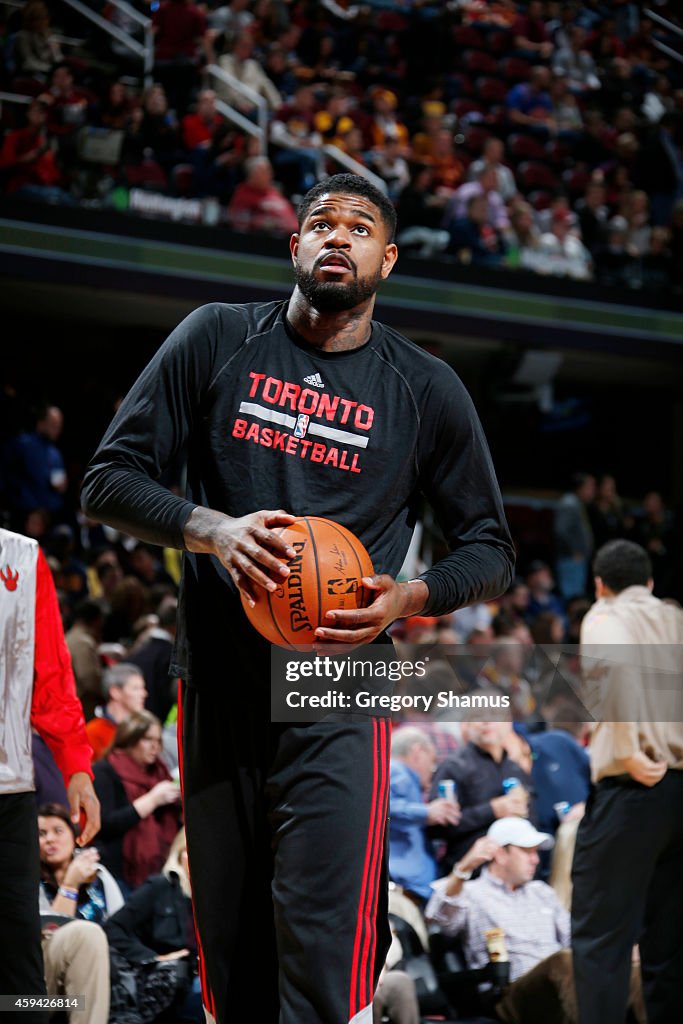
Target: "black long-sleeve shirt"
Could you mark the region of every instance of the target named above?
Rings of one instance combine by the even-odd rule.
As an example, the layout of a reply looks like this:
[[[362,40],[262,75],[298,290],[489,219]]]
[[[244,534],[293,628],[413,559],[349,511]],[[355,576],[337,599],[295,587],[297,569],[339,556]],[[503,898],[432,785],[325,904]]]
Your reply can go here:
[[[464,855],[478,838],[484,835],[495,819],[490,800],[504,794],[502,783],[505,778],[516,776],[530,794],[530,819],[535,820],[532,778],[519,764],[505,755],[498,763],[488,752],[470,742],[451,756],[440,763],[433,777],[430,800],[438,797],[438,785],[441,780],[452,779],[457,783],[457,796],[462,812],[458,825],[430,826],[428,833],[433,838],[446,839],[447,848],[440,864],[441,873],[447,873]]]
[[[296,515],[319,515],[336,520],[358,535],[370,553],[376,572],[396,576],[408,549],[421,493],[430,500],[451,552],[422,576],[429,589],[428,614],[437,614],[500,594],[510,582],[514,554],[487,445],[474,406],[459,378],[446,364],[423,351],[392,329],[373,321],[371,339],[358,349],[332,353],[319,351],[297,337],[286,322],[287,301],[260,304],[211,304],[194,311],[173,331],[122,403],[86,473],[81,497],[87,514],[152,543],[183,548],[183,527],[196,504],[238,517],[262,509],[282,508]],[[216,661],[206,653],[202,638],[220,636],[226,648],[256,642],[227,571],[212,557],[186,553],[176,658],[172,669],[185,677],[201,668],[215,673]],[[176,496],[157,483],[165,467],[184,450],[188,453],[187,498]]]

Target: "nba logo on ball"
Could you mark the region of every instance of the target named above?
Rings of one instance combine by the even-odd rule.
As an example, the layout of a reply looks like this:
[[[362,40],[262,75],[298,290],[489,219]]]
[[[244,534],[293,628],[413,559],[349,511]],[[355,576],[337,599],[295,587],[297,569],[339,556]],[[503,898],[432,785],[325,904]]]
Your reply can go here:
[[[287,578],[270,591],[256,587],[252,604],[241,594],[243,608],[250,622],[269,643],[293,650],[308,651],[316,642],[316,627],[323,625],[328,611],[365,607],[369,596],[362,584],[362,578],[375,574],[371,558],[360,540],[350,531],[340,524],[322,517],[305,516],[296,518],[290,526],[274,529],[296,553],[286,563],[290,571]],[[302,416],[306,422],[301,429],[305,432],[309,417]]]
[[[305,414],[299,414],[296,423],[294,430],[294,436],[297,438],[301,438],[305,436],[309,425],[309,416]]]

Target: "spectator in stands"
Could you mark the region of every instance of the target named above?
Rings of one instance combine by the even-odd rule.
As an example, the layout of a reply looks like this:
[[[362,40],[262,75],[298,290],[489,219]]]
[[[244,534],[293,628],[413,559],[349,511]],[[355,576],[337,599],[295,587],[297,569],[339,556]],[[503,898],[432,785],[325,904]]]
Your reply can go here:
[[[583,719],[587,716],[576,708],[566,705],[557,707],[548,718],[548,729],[543,732],[531,733],[528,738],[533,753],[532,774],[537,800],[538,825],[542,830],[554,834],[567,812],[558,811],[557,804],[566,802],[572,811],[572,819],[582,815],[590,788],[590,760],[585,745],[589,727]]]
[[[175,114],[169,110],[167,95],[162,85],[155,83],[144,91],[141,106],[133,111],[124,147],[124,152],[130,161],[136,163],[141,161],[147,150],[151,150],[154,157],[167,172],[179,160],[181,148],[178,124]]]
[[[651,490],[644,496],[642,506],[642,515],[637,519],[635,529],[635,539],[647,551],[652,563],[655,595],[666,596],[666,583],[670,578],[671,570],[676,568],[675,556],[677,545],[681,543],[677,538],[677,528],[676,519],[671,510],[667,508],[660,492]]]
[[[542,0],[530,0],[525,12],[520,12],[511,27],[515,47],[521,57],[530,60],[546,60],[552,55],[554,47],[545,23]]]
[[[368,163],[372,170],[384,180],[387,186],[389,197],[395,202],[410,182],[410,172],[408,164],[403,154],[404,149],[398,137],[389,136],[383,146],[371,152]]]
[[[164,567],[160,557],[163,553],[161,549],[153,545],[148,545],[143,542],[138,542],[132,549],[129,556],[131,574],[138,578],[145,586],[150,587],[161,584],[175,588],[174,581]]]
[[[49,87],[40,97],[48,106],[48,131],[60,138],[60,155],[64,159],[73,156],[74,148],[73,138],[79,129],[88,122],[94,114],[93,97],[81,87],[76,85],[71,67],[64,61],[53,66],[50,76]]]
[[[199,147],[208,147],[218,127],[224,123],[224,118],[218,112],[216,108],[216,92],[211,89],[204,89],[199,93],[195,111],[187,114],[182,118],[181,125],[182,143],[187,150],[191,151]]]
[[[283,100],[287,101],[294,93],[297,79],[289,65],[286,51],[279,41],[271,43],[266,52],[264,64],[265,73],[278,91]]]
[[[147,694],[144,706],[164,723],[176,699],[177,681],[172,681],[169,674],[176,629],[177,599],[168,598],[163,600],[158,611],[158,624],[149,633],[145,641],[133,650],[128,657],[129,664],[138,666],[144,677]]]
[[[401,191],[397,201],[399,230],[396,242],[422,256],[428,257],[446,249],[450,239],[449,233],[439,227],[443,216],[443,212],[448,199],[446,195],[436,193],[433,188],[434,169],[428,164],[416,164],[412,166],[410,183]]]
[[[600,284],[615,287],[632,287],[640,278],[640,269],[637,260],[628,249],[628,223],[623,216],[615,215],[607,223],[605,244],[596,249],[595,258],[596,278]]]
[[[665,75],[659,75],[651,84],[644,96],[641,110],[647,121],[653,124],[658,123],[665,113],[674,111],[674,102],[672,85],[670,79]]]
[[[467,720],[462,726],[468,742],[451,757],[447,758],[438,766],[433,778],[430,798],[434,799],[438,794],[438,783],[443,779],[452,779],[456,782],[461,818],[457,825],[430,827],[428,834],[433,838],[446,840],[446,850],[440,865],[442,872],[450,871],[453,866],[477,838],[483,835],[494,820],[512,815],[529,817],[532,779],[520,764],[510,759],[503,744],[510,724],[503,721],[481,722]],[[506,793],[502,790],[503,780],[514,776],[521,783]]]
[[[81,1021],[85,1024],[108,1024],[110,1001],[110,972],[108,943],[101,926],[109,915],[116,912],[123,904],[122,894],[114,878],[100,862],[99,854],[94,847],[79,850],[76,857],[76,829],[65,806],[47,803],[38,808],[38,825],[41,867],[41,879],[39,889],[39,908],[42,915],[57,914],[74,920],[68,925],[46,932],[42,942],[46,984],[48,995],[85,996],[85,1006],[68,1014],[70,1022]]]
[[[352,159],[364,166],[366,165],[366,153],[364,147],[362,130],[351,121],[344,132],[340,134],[337,143],[342,150]]]
[[[226,47],[230,47],[238,35],[253,29],[254,16],[249,9],[250,4],[249,0],[229,0],[225,5],[218,1],[210,4],[207,14],[208,23],[213,30],[223,34]]]
[[[452,196],[445,210],[443,222],[443,226],[448,228],[450,224],[456,220],[466,216],[469,202],[473,197],[482,197],[484,201],[485,223],[495,230],[502,239],[508,231],[510,226],[508,213],[502,197],[496,188],[497,184],[497,176],[496,169],[491,166],[485,166],[480,173],[476,181],[468,182],[460,186]]]
[[[502,264],[505,248],[502,234],[489,222],[486,198],[482,195],[473,195],[468,200],[464,216],[443,222],[450,235],[448,251],[457,257],[460,262],[494,266]]]
[[[574,475],[572,490],[564,494],[558,503],[555,514],[554,531],[556,558],[556,573],[559,590],[565,600],[584,595],[587,591],[589,566],[594,547],[594,539],[587,508],[594,499],[596,491],[596,480],[592,474],[580,472]]]
[[[58,39],[55,37],[50,21],[50,12],[46,4],[40,0],[29,0],[21,11],[21,28],[16,34],[13,51],[16,74],[34,78],[40,81],[45,81],[50,71],[54,65],[63,61],[63,56]]]
[[[491,928],[502,929],[505,947],[510,964],[510,984],[496,1008],[496,1018],[508,1022],[526,1020],[563,1021],[574,1020],[569,915],[552,888],[543,881],[535,880],[540,851],[553,845],[552,836],[538,831],[528,822],[516,817],[505,817],[493,823],[486,833],[465,851],[450,874],[434,883],[434,891],[426,910],[428,920],[450,936],[461,936],[468,968],[482,968],[490,961],[486,933]],[[481,875],[472,881],[472,874],[481,868]]]
[[[274,186],[273,169],[268,157],[252,157],[245,163],[246,179],[236,188],[228,206],[227,215],[231,226],[236,230],[247,232],[262,232],[278,234],[290,234],[297,230],[297,219],[293,204]]]
[[[144,679],[137,665],[126,662],[121,662],[108,668],[102,673],[101,686],[106,703],[95,710],[95,716],[86,725],[86,733],[93,751],[93,761],[99,761],[111,747],[115,737],[117,726],[132,714],[143,710],[147,696]]]
[[[569,30],[576,20],[578,11],[578,4],[574,2],[557,2],[551,0],[547,5],[549,18],[546,24],[546,28],[556,50],[569,46]]]
[[[389,827],[389,872],[391,880],[402,887],[404,893],[423,910],[431,892],[431,884],[437,875],[436,863],[425,833],[425,827],[429,825],[456,825],[461,817],[457,802],[436,796],[427,804],[423,794],[428,791],[437,761],[435,748],[429,737],[417,727],[406,725],[395,732],[392,738],[390,782]]]
[[[111,600],[114,592],[123,579],[123,571],[113,551],[114,561],[108,559],[95,563],[95,577],[97,581],[97,599],[106,617],[111,611]]]
[[[565,612],[565,603],[560,596],[556,593],[555,582],[550,566],[542,560],[532,560],[527,569],[525,579],[529,594],[529,600],[526,608],[525,619],[528,624],[532,624],[539,614],[546,612],[551,612],[562,617]]]
[[[623,503],[617,492],[616,481],[612,474],[605,473],[598,478],[595,499],[588,507],[588,512],[594,537],[594,542],[596,549],[608,541],[624,536]]]
[[[70,611],[80,601],[85,599],[88,593],[87,569],[84,563],[76,554],[76,539],[72,527],[66,523],[59,523],[51,529],[45,544],[45,550],[49,560],[57,588],[63,591],[68,602]]]
[[[487,631],[491,626],[493,616],[492,609],[485,603],[479,602],[454,611],[450,616],[450,623],[460,638],[461,642],[465,642],[467,637],[474,631]]]
[[[533,208],[526,202],[516,202],[512,208],[510,214],[510,229],[508,251],[506,257],[506,265],[511,266],[518,265],[532,269],[536,269],[541,235],[535,223]]]
[[[121,643],[129,645],[133,640],[135,624],[146,610],[148,601],[148,590],[136,577],[128,575],[123,578],[114,591],[111,600],[111,612],[106,616],[103,628],[103,641]]]
[[[496,174],[496,181],[495,190],[501,196],[505,203],[509,203],[517,193],[517,188],[513,173],[502,161],[504,154],[504,145],[501,139],[491,135],[484,143],[482,156],[471,164],[468,170],[467,177],[469,181],[479,180],[481,173],[485,168],[490,167],[494,169]]]
[[[521,126],[539,134],[545,138],[556,130],[552,101],[549,90],[551,81],[551,71],[543,65],[534,65],[531,70],[530,80],[513,86],[507,94],[505,103],[510,124]]]
[[[583,127],[583,113],[575,94],[570,91],[568,75],[560,73],[555,73],[551,81],[550,92],[558,138],[566,143],[572,143],[579,137]]]
[[[27,107],[26,126],[8,131],[3,138],[0,154],[0,168],[5,192],[50,203],[74,205],[75,201],[66,189],[66,181],[56,159],[56,144],[47,131],[47,104],[41,99],[33,99]]]
[[[171,106],[180,117],[185,113],[198,82],[198,69],[204,57],[204,47],[207,28],[205,13],[193,0],[163,0],[152,16],[155,32],[155,57],[154,70],[156,79],[163,85]]]
[[[569,46],[558,51],[553,57],[553,73],[567,76],[570,90],[580,96],[585,96],[600,89],[601,85],[594,59],[585,47],[586,37],[586,30],[581,26],[575,23],[569,30]]]
[[[449,128],[442,128],[436,134],[432,141],[430,160],[434,171],[434,188],[441,194],[452,195],[464,179],[465,168],[456,151],[453,131]]]
[[[192,913],[191,892],[185,833],[182,828],[175,836],[163,867],[130,895],[124,906],[106,922],[105,931],[111,948],[128,964],[139,970],[142,975],[153,965],[183,961],[187,963],[187,977],[183,979],[174,972],[168,973],[168,1005],[173,1020],[181,1024],[204,1024],[205,1018],[201,1001],[199,979],[196,974],[197,952]]]
[[[602,179],[592,179],[588,184],[582,198],[578,200],[575,207],[582,239],[589,252],[593,255],[604,243],[609,212],[605,202],[605,187]]]
[[[303,194],[322,176],[321,151],[321,135],[315,128],[315,117],[316,97],[311,85],[304,81],[298,83],[292,100],[276,110],[271,126],[271,141],[276,148],[273,159],[278,178],[284,182],[288,194]]]
[[[539,243],[539,253],[541,257],[537,270],[563,277],[570,277],[577,280],[589,280],[592,276],[592,262],[591,255],[572,229],[573,216],[569,211],[559,210],[554,213],[550,232],[542,234]]]
[[[358,109],[354,107],[352,99],[347,88],[342,85],[334,85],[328,91],[325,100],[325,105],[315,112],[313,122],[314,129],[318,132],[324,142],[336,145],[341,145],[340,139],[352,126],[357,124]]]
[[[101,606],[93,600],[86,598],[77,605],[74,611],[74,621],[65,638],[72,662],[78,696],[82,704],[86,722],[94,717],[96,706],[102,704],[104,695],[101,686],[103,667],[98,652],[104,618]]]
[[[492,646],[490,657],[480,671],[475,680],[475,687],[487,693],[499,691],[509,697],[512,716],[515,721],[527,721],[535,710],[535,701],[532,695],[530,684],[523,675],[525,654],[523,646],[511,636],[500,636]]]
[[[419,163],[426,163],[431,161],[439,132],[446,127],[446,107],[443,102],[436,100],[427,100],[422,103],[421,129],[412,136],[411,143],[413,160]]]
[[[230,52],[222,54],[218,59],[218,64],[224,71],[255,92],[266,101],[269,110],[273,111],[282,105],[283,97],[266,73],[261,63],[253,57],[254,43],[250,32],[243,32],[238,35]],[[216,78],[215,86],[218,97],[251,119],[256,120],[258,111],[255,103],[243,95],[234,87]]]
[[[139,107],[139,101],[130,95],[126,83],[120,80],[116,80],[109,83],[106,96],[100,108],[100,121],[103,126],[113,130],[125,131],[129,129],[133,112]]]
[[[650,291],[663,291],[669,289],[674,282],[678,280],[672,265],[672,255],[670,246],[671,232],[669,228],[661,226],[651,228],[649,249],[642,258],[641,262],[643,287]]]
[[[397,117],[398,99],[396,93],[382,87],[378,87],[371,90],[372,109],[372,117],[369,127],[369,146],[381,149],[386,142],[396,140],[402,148],[407,148],[409,143],[409,132],[398,115]]]
[[[102,828],[96,843],[103,861],[119,883],[123,883],[125,895],[161,869],[180,825],[178,807],[180,799],[180,786],[174,782],[159,755],[162,747],[162,730],[160,721],[149,711],[136,711],[118,725],[112,749],[106,758],[95,763],[95,790],[102,806]]]
[[[401,193],[398,202],[399,230],[404,231],[413,227],[439,228],[448,198],[442,194],[437,195],[433,188],[434,176],[433,167],[429,164],[419,163],[413,165],[410,182]]]
[[[101,862],[96,847],[76,848],[77,826],[73,823],[65,806],[48,803],[38,807],[38,825],[41,867],[39,902],[41,913],[55,913],[101,924],[123,905],[123,898],[117,882]]]
[[[64,506],[64,497],[68,483],[64,461],[57,444],[62,432],[64,419],[62,411],[56,405],[46,404],[38,409],[33,430],[19,435],[6,445],[3,455],[3,464],[8,507],[18,520],[34,509],[45,509],[54,520],[59,520]]]
[[[642,257],[649,251],[652,228],[650,223],[649,208],[649,200],[646,192],[642,190],[633,190],[625,195],[619,211],[625,218],[628,224],[627,233],[627,249],[634,257]]]

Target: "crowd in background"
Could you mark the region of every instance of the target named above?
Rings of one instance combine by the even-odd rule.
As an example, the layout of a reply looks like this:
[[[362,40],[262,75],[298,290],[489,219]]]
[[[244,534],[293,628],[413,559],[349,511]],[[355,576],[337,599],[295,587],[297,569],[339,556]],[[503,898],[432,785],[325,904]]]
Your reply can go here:
[[[658,16],[673,21],[673,31],[644,15],[642,4],[590,1],[586,3],[383,0],[362,3],[262,0],[137,2],[154,24],[154,82],[144,86],[140,64],[121,43],[93,30],[64,6],[56,9],[39,0],[29,0],[21,7],[4,7],[4,89],[34,97],[28,106],[3,103],[0,172],[4,191],[50,202],[124,208],[131,187],[202,200],[207,223],[228,223],[235,231],[291,232],[300,196],[319,178],[340,168],[322,148],[329,143],[380,178],[399,211],[399,240],[407,251],[444,260],[531,271],[619,287],[665,291],[680,283],[683,253],[683,64],[680,60],[680,14],[673,3],[657,5]],[[235,78],[263,99],[268,111],[265,143],[219,113],[220,100],[256,125],[257,104],[234,87]],[[136,30],[122,10],[102,4],[99,12],[119,29]],[[60,29],[87,36],[83,46],[60,44]],[[207,71],[214,65],[233,77],[226,82]]]

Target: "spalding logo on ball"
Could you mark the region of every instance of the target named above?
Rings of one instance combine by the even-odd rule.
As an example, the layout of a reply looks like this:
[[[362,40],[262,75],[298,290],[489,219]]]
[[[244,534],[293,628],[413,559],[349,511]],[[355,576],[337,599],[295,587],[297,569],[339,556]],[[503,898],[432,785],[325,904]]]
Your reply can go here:
[[[298,517],[292,525],[274,530],[295,550],[295,556],[286,563],[290,570],[289,576],[271,592],[255,586],[255,605],[252,609],[243,597],[243,607],[252,625],[271,643],[291,649],[304,648],[316,643],[315,630],[322,625],[328,611],[363,607],[367,602],[367,594],[361,583],[363,577],[373,575],[374,569],[368,552],[355,535],[339,524],[323,517]]]

